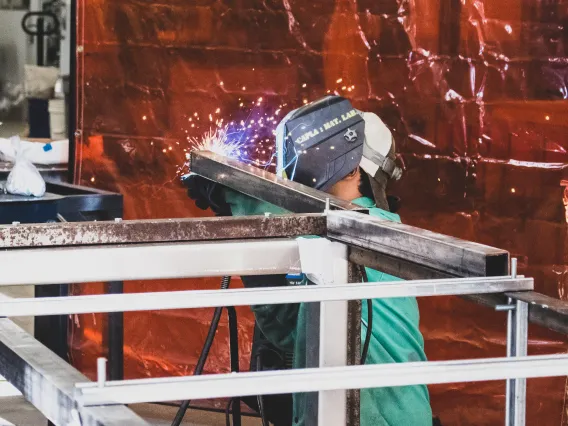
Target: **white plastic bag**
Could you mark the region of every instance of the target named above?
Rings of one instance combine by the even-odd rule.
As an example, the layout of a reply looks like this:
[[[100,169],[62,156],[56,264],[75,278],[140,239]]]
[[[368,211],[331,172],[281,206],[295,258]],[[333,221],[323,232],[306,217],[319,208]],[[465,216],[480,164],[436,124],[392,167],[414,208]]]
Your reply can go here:
[[[33,164],[26,156],[25,150],[20,141],[19,137],[15,136],[10,139],[16,154],[16,161],[7,179],[6,189],[10,194],[19,195],[40,197],[44,195],[46,190],[45,182],[37,169]]]

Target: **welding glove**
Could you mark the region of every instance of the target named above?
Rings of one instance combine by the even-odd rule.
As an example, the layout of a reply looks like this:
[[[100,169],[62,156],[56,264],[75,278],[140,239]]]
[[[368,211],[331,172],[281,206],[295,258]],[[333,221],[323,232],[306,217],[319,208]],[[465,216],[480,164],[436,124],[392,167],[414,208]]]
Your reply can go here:
[[[203,210],[211,209],[217,216],[231,216],[231,209],[225,200],[225,196],[224,192],[225,188],[217,183],[192,173],[190,173],[183,178],[182,181],[187,188],[188,196],[195,201],[196,206]]]

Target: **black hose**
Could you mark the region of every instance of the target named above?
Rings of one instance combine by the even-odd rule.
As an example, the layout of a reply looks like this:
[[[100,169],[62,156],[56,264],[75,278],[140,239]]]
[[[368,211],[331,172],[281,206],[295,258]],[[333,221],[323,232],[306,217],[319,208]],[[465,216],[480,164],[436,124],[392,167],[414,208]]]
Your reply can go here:
[[[231,306],[227,308],[229,330],[230,356],[231,372],[239,372],[239,354],[238,331],[237,313],[235,307]],[[232,404],[233,422],[233,426],[241,426],[241,402],[240,398],[234,398]]]
[[[366,301],[367,305],[367,309],[368,319],[366,334],[361,357],[360,364],[363,365],[365,364],[368,354],[370,342],[372,335],[373,318],[372,303],[372,299],[367,299]],[[361,271],[362,277],[364,282],[368,282],[368,279],[366,271],[364,267],[361,267]]]
[[[209,330],[207,336],[195,368],[193,375],[200,375],[203,371],[206,362],[215,336],[222,313],[223,307],[219,307],[215,309]],[[171,426],[179,426],[181,423],[189,406],[191,401],[187,400],[182,403],[173,421]],[[229,288],[231,278],[229,275],[222,278],[221,289],[224,290]]]
[[[227,406],[226,407],[225,414],[226,426],[231,426],[230,416],[231,408],[232,405],[234,401],[234,398],[231,398],[228,402]]]
[[[262,426],[269,426],[269,423],[266,417],[264,406],[264,402],[262,394],[257,396],[257,401],[260,415],[262,423]],[[262,359],[262,353],[260,350],[256,358],[256,367],[257,371],[261,371]]]

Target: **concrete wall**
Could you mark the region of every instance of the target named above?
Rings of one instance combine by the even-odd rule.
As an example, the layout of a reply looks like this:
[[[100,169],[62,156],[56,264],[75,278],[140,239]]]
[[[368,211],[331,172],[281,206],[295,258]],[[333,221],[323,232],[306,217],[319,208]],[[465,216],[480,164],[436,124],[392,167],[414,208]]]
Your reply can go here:
[[[33,60],[33,49],[31,49],[29,37],[25,34],[21,28],[21,21],[26,11],[14,11],[2,10],[0,13],[0,81],[5,82],[19,83],[23,81],[24,66],[29,59]]]

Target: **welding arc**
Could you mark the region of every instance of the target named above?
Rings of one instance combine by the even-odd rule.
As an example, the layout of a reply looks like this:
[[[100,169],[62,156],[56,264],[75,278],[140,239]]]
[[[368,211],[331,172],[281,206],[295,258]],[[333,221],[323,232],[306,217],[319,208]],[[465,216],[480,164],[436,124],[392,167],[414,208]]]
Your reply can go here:
[[[223,309],[223,307],[219,307],[215,309],[209,330],[206,339],[194,370],[193,375],[201,375],[208,357],[219,323]],[[191,401],[187,400],[182,403],[171,425],[172,426],[180,426],[181,423],[189,406]],[[222,278],[221,289],[225,290],[229,288],[231,278],[229,275]]]

